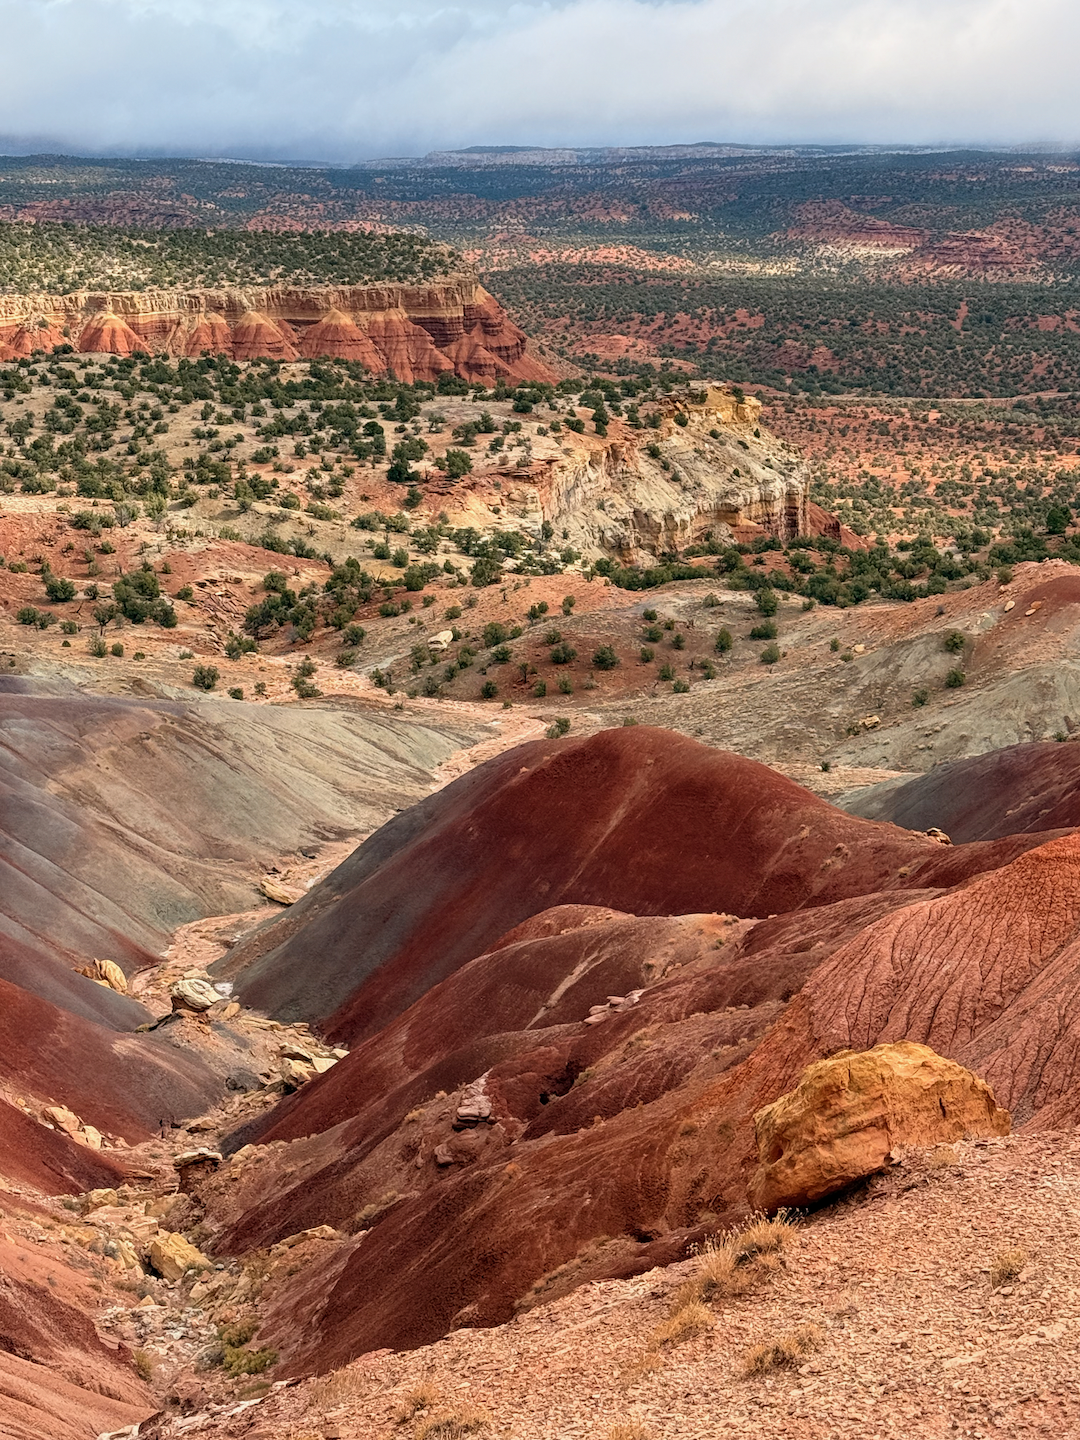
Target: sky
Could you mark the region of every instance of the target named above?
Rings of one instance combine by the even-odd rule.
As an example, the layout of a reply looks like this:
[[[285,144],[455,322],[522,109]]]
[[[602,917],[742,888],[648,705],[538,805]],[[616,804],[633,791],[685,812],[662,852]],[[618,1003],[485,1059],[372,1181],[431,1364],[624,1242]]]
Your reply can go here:
[[[700,141],[918,144],[1080,142],[1080,5],[1074,0],[547,0],[172,0],[0,0],[0,42],[5,80],[0,90],[0,150],[98,154],[176,155],[333,163],[481,144],[662,144]]]

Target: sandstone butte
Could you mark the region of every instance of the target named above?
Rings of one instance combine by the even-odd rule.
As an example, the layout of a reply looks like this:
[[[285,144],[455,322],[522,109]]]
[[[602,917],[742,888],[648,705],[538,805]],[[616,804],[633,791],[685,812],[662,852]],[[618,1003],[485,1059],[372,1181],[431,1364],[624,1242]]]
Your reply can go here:
[[[949,1144],[959,1139],[1007,1135],[1011,1117],[997,1106],[989,1086],[970,1071],[922,1045],[898,1041],[861,1052],[842,1051],[806,1068],[796,1088],[760,1110],[755,1117],[755,1133],[761,1163],[747,1187],[751,1203],[765,1211],[810,1206],[885,1168],[897,1147]]]
[[[376,375],[391,373],[402,382],[435,381],[443,372],[490,385],[498,380],[550,382],[557,377],[527,349],[526,337],[472,274],[465,272],[422,286],[393,284],[347,287],[251,287],[221,290],[149,290],[133,292],[78,292],[63,296],[41,294],[0,296],[0,361],[12,360],[68,343],[81,352],[127,356],[137,352],[193,357],[221,353],[241,361],[265,357],[285,361],[330,357],[360,362]]]

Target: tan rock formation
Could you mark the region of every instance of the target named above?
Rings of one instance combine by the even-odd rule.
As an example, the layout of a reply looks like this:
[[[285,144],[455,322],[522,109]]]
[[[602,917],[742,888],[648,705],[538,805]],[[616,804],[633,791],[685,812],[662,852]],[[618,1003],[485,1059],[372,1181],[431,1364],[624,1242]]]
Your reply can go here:
[[[163,1232],[152,1241],[149,1248],[149,1262],[153,1269],[167,1281],[179,1281],[189,1269],[208,1270],[212,1268],[209,1260],[182,1235],[177,1233]]]
[[[362,362],[375,374],[391,370],[400,380],[434,379],[448,369],[469,380],[553,380],[550,370],[526,351],[526,337],[469,271],[426,286],[260,287],[215,291],[80,292],[67,295],[0,295],[0,360],[11,360],[68,342],[84,353],[132,354],[138,351],[193,357],[203,353],[222,353],[237,359],[333,356]]]
[[[799,1208],[812,1204],[886,1167],[894,1147],[904,1144],[926,1146],[971,1137],[1009,1134],[1011,1117],[997,1106],[989,1086],[970,1071],[922,1045],[899,1041],[861,1052],[843,1051],[806,1068],[796,1088],[759,1111],[754,1120],[761,1165],[750,1181],[749,1196],[757,1207],[770,1212],[782,1207]]]
[[[121,967],[111,960],[95,959],[91,964],[80,969],[79,973],[96,982],[121,994],[126,994],[128,989],[126,976]]]

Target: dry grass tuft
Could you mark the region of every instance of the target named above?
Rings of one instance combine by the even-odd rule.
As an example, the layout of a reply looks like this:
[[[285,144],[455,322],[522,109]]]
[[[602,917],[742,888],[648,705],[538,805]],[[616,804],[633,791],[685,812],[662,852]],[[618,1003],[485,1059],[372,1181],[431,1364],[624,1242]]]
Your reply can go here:
[[[308,1392],[308,1410],[321,1412],[333,1409],[349,1402],[366,1390],[368,1382],[359,1372],[346,1368],[325,1375],[313,1381]]]
[[[990,1281],[992,1288],[996,1289],[1018,1277],[1028,1261],[1028,1254],[1020,1247],[999,1253],[993,1261],[990,1272]]]
[[[464,1440],[468,1437],[480,1434],[491,1426],[492,1420],[490,1413],[478,1407],[466,1404],[452,1411],[425,1421],[416,1432],[414,1440]]]
[[[770,1277],[781,1266],[780,1253],[790,1237],[793,1228],[784,1211],[771,1219],[759,1213],[743,1229],[714,1236],[697,1251],[700,1263],[697,1274],[682,1286],[673,1299],[672,1310],[682,1307],[694,1299],[706,1302],[744,1294],[762,1280]]]
[[[438,1390],[430,1383],[424,1382],[415,1387],[405,1395],[395,1414],[395,1423],[399,1425],[407,1423],[424,1410],[434,1409],[440,1402],[441,1396]]]
[[[711,1311],[700,1300],[689,1298],[687,1302],[671,1314],[668,1319],[654,1330],[650,1338],[653,1349],[666,1345],[680,1344],[715,1327],[715,1319]]]
[[[608,1431],[606,1440],[652,1440],[654,1432],[645,1424],[635,1421],[625,1421],[617,1424]]]
[[[664,1365],[663,1359],[656,1350],[648,1350],[623,1369],[619,1376],[619,1385],[621,1389],[628,1390],[662,1370]]]
[[[133,1353],[133,1361],[136,1372],[144,1382],[148,1382],[153,1378],[154,1370],[154,1359],[146,1349],[136,1349]]]
[[[774,1341],[751,1347],[745,1355],[743,1369],[747,1377],[762,1376],[779,1369],[797,1366],[814,1350],[819,1346],[823,1337],[822,1329],[814,1324],[806,1324]]]
[[[790,1237],[793,1228],[786,1211],[779,1211],[776,1216],[770,1218],[761,1213],[754,1214],[749,1225],[727,1237],[726,1241],[740,1262],[761,1255],[780,1252]]]

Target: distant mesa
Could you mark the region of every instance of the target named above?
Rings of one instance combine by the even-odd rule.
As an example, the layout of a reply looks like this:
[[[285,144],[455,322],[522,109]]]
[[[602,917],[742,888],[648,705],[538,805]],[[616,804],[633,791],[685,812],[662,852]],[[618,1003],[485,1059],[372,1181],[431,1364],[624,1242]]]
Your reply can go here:
[[[337,287],[249,287],[233,290],[156,290],[0,296],[0,361],[11,361],[68,343],[80,352],[126,356],[141,352],[194,358],[204,354],[226,355],[237,360],[268,358],[284,361],[327,357],[359,362],[376,375],[390,373],[403,382],[432,381],[448,371],[469,382],[554,381],[555,374],[527,350],[526,336],[472,274],[465,273],[423,286],[391,284]]]

